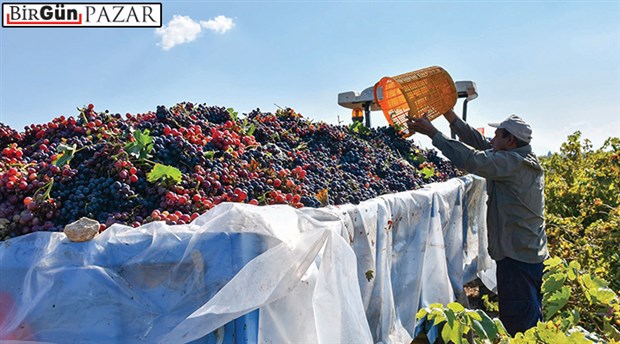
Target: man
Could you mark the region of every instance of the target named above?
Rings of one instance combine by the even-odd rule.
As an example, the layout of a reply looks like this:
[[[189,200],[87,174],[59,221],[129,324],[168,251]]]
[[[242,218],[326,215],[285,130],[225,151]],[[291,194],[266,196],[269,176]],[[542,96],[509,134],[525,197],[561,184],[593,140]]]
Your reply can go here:
[[[500,123],[490,123],[489,125],[496,128],[494,138],[489,142],[479,132],[468,125],[451,110],[444,115],[453,130],[463,142],[452,140],[436,129],[426,117],[414,119],[410,125],[411,129],[430,137],[434,146],[438,149],[458,167],[485,178],[487,182],[488,208],[487,218],[489,249],[490,256],[497,262],[497,286],[500,318],[509,333],[514,336],[518,332],[524,332],[542,319],[542,302],[541,289],[543,270],[543,262],[548,256],[546,236],[544,226],[544,172],[530,145],[532,131],[530,126],[517,116],[512,115]]]

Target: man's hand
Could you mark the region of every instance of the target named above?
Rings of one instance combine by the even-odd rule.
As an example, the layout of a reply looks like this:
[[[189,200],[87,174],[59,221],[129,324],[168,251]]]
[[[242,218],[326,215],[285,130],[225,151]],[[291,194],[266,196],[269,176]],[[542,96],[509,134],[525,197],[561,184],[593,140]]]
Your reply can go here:
[[[419,118],[414,118],[409,121],[409,128],[415,132],[418,132],[432,138],[438,131],[431,123],[427,116],[425,115]]]
[[[444,114],[444,116],[449,123],[452,124],[456,121],[456,114],[452,109],[450,110]]]

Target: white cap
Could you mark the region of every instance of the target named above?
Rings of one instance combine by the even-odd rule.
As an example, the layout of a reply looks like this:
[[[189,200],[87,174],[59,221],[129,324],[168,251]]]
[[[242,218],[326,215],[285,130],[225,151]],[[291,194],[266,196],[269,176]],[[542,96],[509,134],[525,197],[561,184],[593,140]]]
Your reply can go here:
[[[511,134],[523,141],[529,144],[532,138],[532,130],[529,124],[528,124],[521,118],[513,114],[506,119],[500,123],[489,123],[488,125],[495,128],[499,128],[507,130]]]

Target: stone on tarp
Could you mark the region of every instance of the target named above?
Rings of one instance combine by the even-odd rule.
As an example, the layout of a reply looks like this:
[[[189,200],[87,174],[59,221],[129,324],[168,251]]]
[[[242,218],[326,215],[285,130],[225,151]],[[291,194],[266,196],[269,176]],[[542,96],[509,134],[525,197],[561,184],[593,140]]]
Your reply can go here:
[[[82,217],[76,221],[65,226],[63,231],[67,236],[70,241],[75,242],[84,242],[92,240],[99,232],[100,225],[98,221],[86,217]]]

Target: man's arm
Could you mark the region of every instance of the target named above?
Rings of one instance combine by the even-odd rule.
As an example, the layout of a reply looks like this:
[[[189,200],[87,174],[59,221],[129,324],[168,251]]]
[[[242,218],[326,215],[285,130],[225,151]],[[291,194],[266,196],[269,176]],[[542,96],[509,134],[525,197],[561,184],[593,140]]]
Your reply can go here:
[[[503,151],[495,152],[491,150],[478,150],[462,142],[450,139],[440,132],[437,132],[432,138],[432,144],[437,148],[451,161],[458,167],[463,168],[469,172],[488,179],[499,180],[506,178],[510,178],[518,168],[520,161],[514,154],[508,151]]]
[[[470,126],[459,117],[455,113],[453,110],[450,110],[443,115],[449,123],[451,128],[458,136],[463,142],[477,149],[483,150],[488,149],[492,147],[483,135],[475,129]]]
[[[462,142],[450,139],[435,128],[426,116],[425,117],[413,119],[410,124],[410,128],[419,133],[429,136],[432,140],[433,145],[437,148],[458,167],[463,168],[470,172],[486,178],[495,179],[499,179],[510,176],[520,162],[507,152],[493,152],[489,150],[478,150]]]

